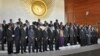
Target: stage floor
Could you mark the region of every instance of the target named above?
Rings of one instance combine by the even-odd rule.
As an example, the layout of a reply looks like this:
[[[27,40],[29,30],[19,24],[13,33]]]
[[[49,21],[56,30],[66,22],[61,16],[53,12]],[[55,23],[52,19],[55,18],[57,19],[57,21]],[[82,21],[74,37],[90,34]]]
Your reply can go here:
[[[93,56],[94,55],[95,56],[98,54],[100,56],[100,38],[98,41],[99,44],[92,45],[83,47],[80,47],[80,45],[75,45],[69,46],[71,45],[64,47],[60,47],[60,50],[56,51],[49,51],[45,52],[33,53],[28,53],[20,54],[22,53],[18,54],[13,54],[9,55],[7,54],[7,50],[3,51],[0,51],[0,56],[76,56],[74,55],[79,56],[83,56],[81,55],[88,56]],[[6,48],[7,48],[7,47],[6,46]],[[86,53],[86,54],[85,55],[85,53]],[[92,54],[93,54],[93,55],[92,55]]]
[[[64,55],[61,56],[100,56],[100,49],[98,49],[94,50],[85,52],[78,53],[76,54]]]

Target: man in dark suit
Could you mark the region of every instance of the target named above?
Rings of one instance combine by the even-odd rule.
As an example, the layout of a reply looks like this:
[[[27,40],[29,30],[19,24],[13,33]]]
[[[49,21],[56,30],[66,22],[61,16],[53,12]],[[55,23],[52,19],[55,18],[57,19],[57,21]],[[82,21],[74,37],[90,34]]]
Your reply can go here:
[[[78,43],[80,44],[80,34],[79,36],[80,32],[80,29],[81,31],[80,27],[81,26],[77,24],[76,26],[77,28],[77,37],[76,35]]]
[[[88,26],[86,25],[84,25],[84,29],[83,27],[85,33],[84,37],[85,36],[84,40],[86,41],[84,41],[84,45],[88,45],[88,35],[89,31],[88,30]]]
[[[53,25],[49,25],[48,32],[48,38],[49,50],[52,51],[53,51],[53,43],[54,37],[53,39],[54,33],[53,35],[54,28],[53,30]]]
[[[80,29],[81,29],[80,32],[80,45],[82,46],[86,46],[87,44],[87,40],[86,33],[85,29],[86,30],[85,26],[81,26]]]
[[[98,36],[99,38],[98,33],[95,27],[92,27],[92,31],[91,36],[92,34],[91,43],[94,44],[98,44]]]
[[[0,45],[2,41],[2,25],[0,23]]]
[[[55,29],[57,29],[58,26],[59,28],[59,23],[57,19],[56,18],[56,22],[54,24]]]
[[[43,52],[46,51],[47,51],[48,39],[48,35],[47,26],[48,25],[44,24],[44,27],[42,35],[43,35]]]
[[[6,42],[6,33],[8,26],[9,25],[7,25],[5,20],[3,20],[2,29],[3,29],[2,36],[2,44],[1,42],[2,46],[2,50],[5,50],[4,45]]]
[[[11,26],[9,24],[8,29],[6,32],[8,34],[6,35],[7,37],[7,42],[8,54],[14,53],[13,52],[13,33],[11,29]]]
[[[74,43],[75,39],[74,41],[75,35],[74,25],[71,25],[70,28],[70,35],[69,33],[70,37],[70,44],[72,45],[76,44]]]
[[[39,52],[42,52],[42,30],[38,24],[37,32],[37,36],[38,44]]]
[[[24,29],[25,25],[21,25],[20,31],[21,33],[21,40],[20,38],[21,46],[21,52],[23,55],[23,52],[26,52],[26,41],[25,36],[26,38],[26,34],[25,30],[27,29]]]
[[[64,28],[64,46],[68,46],[67,45],[69,38],[69,25],[67,23]]]
[[[88,31],[87,36],[88,37],[87,40],[87,45],[91,45],[92,43],[91,44],[92,33],[91,35],[92,31],[92,27],[93,26],[89,25],[87,31]]]
[[[38,48],[40,52],[42,52],[41,47],[42,49],[42,29],[41,29],[39,24],[37,22],[34,29],[35,31],[35,44],[36,52],[38,52]]]
[[[26,38],[25,39],[26,41],[25,46],[26,44],[25,51],[26,53],[26,49],[29,41],[28,40],[29,36],[28,33],[30,24],[28,20],[26,20],[24,25],[26,26],[24,27],[26,32]]]
[[[53,33],[54,35],[55,46],[55,50],[59,50],[59,40],[60,34],[59,27],[57,27],[54,31]]]
[[[76,24],[74,24],[74,33],[75,31],[74,35],[75,33],[74,40],[74,44],[76,45],[78,41],[77,36],[78,38],[78,29]]]
[[[15,44],[16,50],[16,54],[19,53],[20,49],[20,40],[21,34],[20,29],[20,25],[17,21],[17,25],[14,31],[15,36],[14,40],[15,38]]]
[[[37,31],[38,31],[37,27],[37,23],[34,23],[34,33],[35,31],[34,35],[35,39],[34,38],[35,43],[35,47],[37,53],[38,51],[38,42],[37,33],[38,35]]]

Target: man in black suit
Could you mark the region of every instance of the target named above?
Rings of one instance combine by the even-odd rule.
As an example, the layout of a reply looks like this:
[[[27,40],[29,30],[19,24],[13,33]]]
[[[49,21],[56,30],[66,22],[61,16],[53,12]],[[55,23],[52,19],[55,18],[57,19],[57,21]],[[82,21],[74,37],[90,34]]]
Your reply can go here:
[[[7,42],[8,54],[14,53],[13,52],[13,33],[11,29],[11,25],[9,25],[7,31],[6,32],[7,36],[6,34],[7,38]]]
[[[91,43],[94,44],[98,44],[98,39],[99,35],[98,37],[98,32],[95,27],[92,27],[92,31],[91,36],[92,34]]]
[[[35,23],[34,28],[34,30],[35,34],[34,32],[35,40],[35,47],[37,53],[38,51],[38,42],[37,35],[38,33],[37,32],[38,28],[37,30],[37,25]]]
[[[80,45],[82,46],[86,46],[87,44],[87,39],[86,32],[86,28],[87,27],[83,26],[79,28],[81,29],[80,32]]]
[[[42,28],[41,30],[40,25],[38,25],[37,32],[37,36],[38,44],[39,52],[42,52]]]
[[[58,27],[54,30],[53,34],[54,32],[54,36],[55,44],[55,50],[59,50],[59,40],[60,34],[59,27]]]
[[[44,27],[42,35],[43,35],[43,52],[46,51],[47,51],[48,39],[48,35],[47,26],[48,25],[44,24]]]
[[[56,22],[54,24],[55,29],[57,29],[58,26],[59,28],[59,23],[57,19],[56,18]]]
[[[34,31],[35,29],[35,36],[34,34],[35,38],[35,44],[36,52],[38,52],[38,48],[40,52],[42,52],[41,47],[42,49],[42,29],[41,29],[39,24],[37,22],[35,25]]]
[[[52,51],[53,51],[53,43],[54,37],[53,39],[54,33],[53,35],[54,28],[53,30],[53,25],[49,25],[48,30],[48,38],[49,50]]]
[[[26,38],[26,34],[25,29],[26,31],[25,27],[24,29],[25,25],[21,25],[20,31],[21,33],[21,40],[20,38],[21,46],[21,53],[24,54],[22,53],[26,52],[26,41],[25,36]]]
[[[0,44],[2,41],[2,25],[0,23]]]
[[[28,20],[26,20],[24,25],[26,26],[24,27],[26,32],[26,36],[25,41],[26,39],[25,47],[26,45],[25,50],[24,52],[26,52],[26,49],[28,45],[29,40],[28,42],[29,35],[28,34],[30,24]]]
[[[4,45],[6,42],[6,32],[8,27],[5,20],[3,20],[2,29],[3,29],[2,36],[2,44],[1,42],[2,46],[2,50],[5,50]]]
[[[76,45],[78,41],[78,37],[77,39],[78,35],[78,28],[76,24],[74,24],[74,33],[75,31],[74,35],[75,33],[74,40],[74,44]]]

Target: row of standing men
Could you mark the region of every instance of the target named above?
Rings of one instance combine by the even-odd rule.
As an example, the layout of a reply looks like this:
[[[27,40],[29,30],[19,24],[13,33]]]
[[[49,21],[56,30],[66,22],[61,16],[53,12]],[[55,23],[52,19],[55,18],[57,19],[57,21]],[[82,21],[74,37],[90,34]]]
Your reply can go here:
[[[12,19],[10,19],[10,23],[6,24],[6,21],[4,20],[2,25],[0,27],[0,37],[1,35],[0,39],[2,47],[2,50],[6,49],[4,47],[4,45],[7,40],[8,54],[14,53],[13,52],[13,44],[15,43],[16,52],[15,52],[16,54],[20,52],[21,49],[21,53],[25,53],[28,45],[28,50],[29,54],[31,52],[35,52],[36,49],[36,52],[41,52],[48,51],[47,47],[48,48],[49,46],[49,50],[52,51],[54,50],[54,46],[55,48],[55,50],[60,50],[59,49],[59,47],[62,46],[67,46],[68,43],[70,43],[70,45],[74,45],[79,44],[82,46],[90,45],[95,44],[97,44],[98,39],[99,35],[98,37],[98,32],[96,28],[90,25],[89,26],[85,25],[81,25],[68,23],[64,25],[63,24],[61,21],[60,25],[57,19],[54,23],[54,25],[52,21],[50,21],[49,25],[48,22],[45,21],[43,25],[40,20],[39,18],[37,22],[33,22],[33,23],[34,24],[30,25],[27,19],[25,24],[22,23],[22,22],[20,18],[19,18],[17,23],[15,25],[12,21]],[[2,30],[1,28],[2,26]]]

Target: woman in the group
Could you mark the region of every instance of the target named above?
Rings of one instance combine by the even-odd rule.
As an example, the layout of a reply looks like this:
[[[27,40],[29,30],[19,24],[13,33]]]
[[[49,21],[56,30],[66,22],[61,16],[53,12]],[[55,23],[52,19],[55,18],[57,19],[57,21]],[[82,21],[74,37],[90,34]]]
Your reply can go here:
[[[61,21],[60,26],[60,35],[59,42],[60,46],[64,46],[64,35],[63,24],[62,26],[63,23]]]
[[[58,20],[55,20],[57,21],[53,24],[51,20],[49,26],[48,24],[45,20],[44,26],[41,22],[39,18],[38,21],[39,22],[33,22],[33,26],[32,24],[31,27],[29,23],[27,19],[25,24],[22,23],[20,17],[19,20],[14,26],[14,23],[12,23],[12,19],[10,19],[10,23],[8,24],[7,25],[5,20],[3,20],[3,24],[0,24],[0,35],[1,49],[4,50],[4,48],[5,38],[7,41],[7,48],[8,54],[14,53],[13,52],[13,39],[15,43],[15,50],[16,48],[15,52],[16,50],[15,54],[19,53],[21,49],[21,52],[22,54],[27,51],[26,50],[27,42],[28,44],[28,52],[30,53],[32,49],[32,52],[36,51],[37,54],[38,50],[40,52],[48,51],[48,45],[51,52],[52,50],[53,52],[53,43],[55,46],[55,50],[59,50],[59,47],[67,46],[68,43],[70,43],[70,45],[75,45],[77,44],[77,40],[81,46],[85,46],[89,45],[96,44],[98,43],[98,39],[99,35],[97,34],[99,34],[95,27],[91,26],[93,25],[86,26],[88,25],[81,25],[71,24],[69,23],[64,26],[63,27],[63,22],[60,23],[60,26]],[[28,43],[27,41],[26,41],[28,38]],[[40,27],[43,26],[42,28]],[[14,36],[14,40],[13,38]]]

